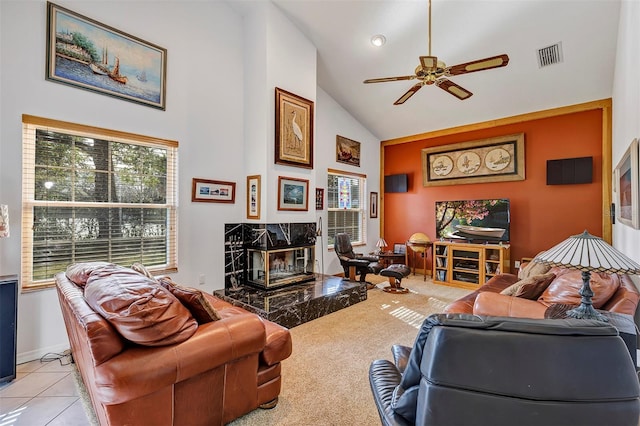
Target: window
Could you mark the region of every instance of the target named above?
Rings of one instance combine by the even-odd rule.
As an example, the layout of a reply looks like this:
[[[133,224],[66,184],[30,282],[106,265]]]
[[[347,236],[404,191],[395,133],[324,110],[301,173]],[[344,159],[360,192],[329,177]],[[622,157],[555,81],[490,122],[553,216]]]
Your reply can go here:
[[[327,195],[328,221],[328,243],[331,248],[334,243],[334,238],[337,233],[347,233],[350,237],[352,244],[366,244],[365,210],[365,189],[366,175],[354,174],[330,169],[328,172]]]
[[[138,261],[158,273],[177,271],[176,240],[176,224],[177,142],[23,115],[22,290],[36,289],[53,285],[55,274],[65,270],[70,263],[92,261],[107,261],[128,266]]]

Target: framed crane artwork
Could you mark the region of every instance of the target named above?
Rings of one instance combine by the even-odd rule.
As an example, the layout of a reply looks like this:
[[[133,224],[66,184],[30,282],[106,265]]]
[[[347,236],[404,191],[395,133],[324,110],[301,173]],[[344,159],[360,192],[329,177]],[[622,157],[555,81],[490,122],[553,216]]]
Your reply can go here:
[[[313,169],[313,127],[314,103],[311,101],[277,87],[275,87],[275,163],[305,168]]]

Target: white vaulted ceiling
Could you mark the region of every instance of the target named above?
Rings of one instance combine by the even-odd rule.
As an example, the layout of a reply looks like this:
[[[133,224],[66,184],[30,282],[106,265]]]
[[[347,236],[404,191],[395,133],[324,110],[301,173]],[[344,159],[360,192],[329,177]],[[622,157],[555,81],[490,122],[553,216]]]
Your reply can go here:
[[[317,84],[382,141],[446,128],[611,97],[620,5],[620,0],[432,0],[432,53],[449,66],[506,53],[511,58],[507,67],[454,76],[450,80],[472,92],[474,96],[462,101],[435,86],[425,86],[401,106],[392,104],[417,81],[399,81],[364,85],[363,80],[373,78],[412,75],[420,57],[428,54],[428,1],[375,0],[272,0],[275,5],[317,46],[318,63]],[[558,43],[562,44],[563,62],[542,68],[538,64],[537,50]],[[384,34],[388,42],[381,48],[373,47],[369,39],[376,34]]]

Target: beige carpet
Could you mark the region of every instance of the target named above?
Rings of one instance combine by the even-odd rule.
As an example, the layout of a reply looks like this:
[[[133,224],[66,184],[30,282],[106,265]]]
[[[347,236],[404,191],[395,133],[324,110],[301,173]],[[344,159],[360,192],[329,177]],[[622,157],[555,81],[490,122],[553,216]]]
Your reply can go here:
[[[291,329],[293,341],[293,355],[282,364],[283,385],[278,405],[272,410],[256,410],[232,422],[232,426],[253,425],[375,425],[380,423],[368,381],[368,369],[373,360],[383,358],[392,359],[390,349],[393,344],[412,345],[419,327],[425,317],[433,313],[439,313],[450,302],[468,293],[468,290],[434,284],[428,279],[424,282],[422,276],[411,276],[402,282],[403,286],[411,289],[411,293],[398,295],[382,292],[381,288],[388,284],[384,277],[367,276],[371,282],[378,283],[376,288],[368,291],[368,300],[326,316]]]

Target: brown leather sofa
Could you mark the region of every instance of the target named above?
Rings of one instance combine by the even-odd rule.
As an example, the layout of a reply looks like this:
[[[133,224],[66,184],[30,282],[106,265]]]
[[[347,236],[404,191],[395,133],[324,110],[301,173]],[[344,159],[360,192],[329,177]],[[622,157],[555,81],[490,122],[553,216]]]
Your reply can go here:
[[[558,306],[579,305],[581,297],[578,292],[582,286],[582,277],[580,271],[559,267],[554,267],[545,272],[556,276],[546,286],[538,297],[533,300],[523,297],[517,297],[500,294],[507,288],[521,280],[518,276],[511,274],[504,274],[496,275],[475,291],[449,304],[445,309],[444,313],[467,313],[479,315],[530,318],[539,318],[552,317],[549,312]],[[634,316],[640,299],[640,293],[629,277],[625,275],[598,273],[592,273],[590,285],[594,293],[593,300],[593,305],[596,309]]]
[[[291,335],[287,329],[198,290],[175,286],[174,290],[193,297],[214,316],[206,322],[200,319],[203,313],[188,307],[178,293],[169,290],[152,279],[130,269],[111,264],[77,264],[56,276],[56,286],[74,360],[85,384],[100,425],[223,425],[261,406],[268,408],[275,406],[281,387],[281,361],[290,356],[292,349]]]

